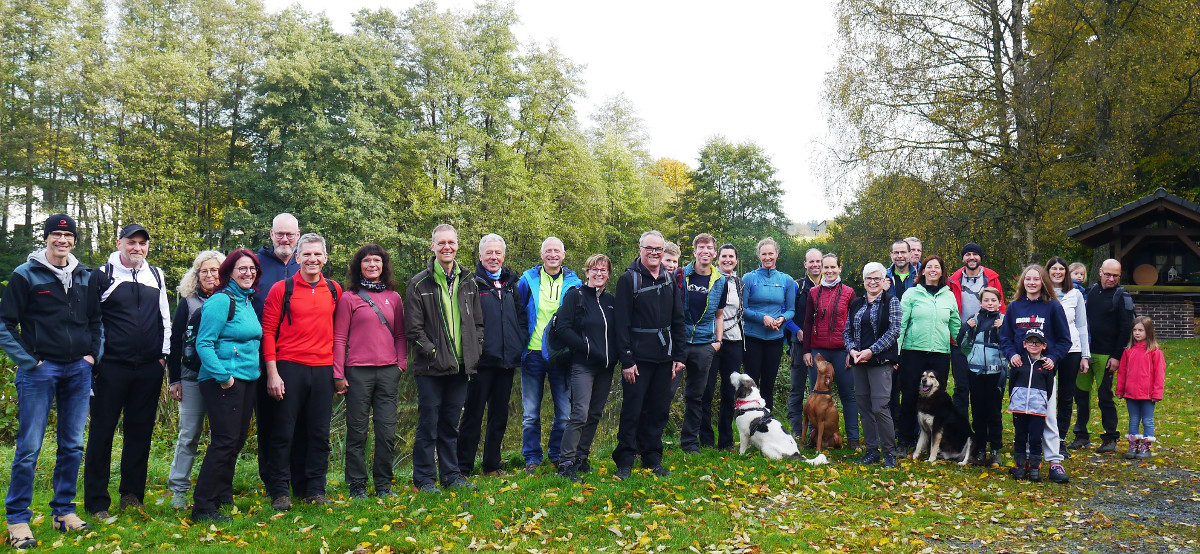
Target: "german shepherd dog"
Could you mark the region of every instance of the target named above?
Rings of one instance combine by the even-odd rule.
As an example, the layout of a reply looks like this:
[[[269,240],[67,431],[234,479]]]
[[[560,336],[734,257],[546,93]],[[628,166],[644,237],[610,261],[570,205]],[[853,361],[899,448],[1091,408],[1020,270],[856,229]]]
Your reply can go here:
[[[931,448],[927,461],[932,463],[936,461],[940,453],[947,459],[956,460],[960,466],[965,466],[970,456],[973,434],[968,422],[955,408],[951,397],[944,389],[935,372],[926,370],[920,380],[917,420],[920,428],[920,435],[911,459],[918,460],[926,445]]]

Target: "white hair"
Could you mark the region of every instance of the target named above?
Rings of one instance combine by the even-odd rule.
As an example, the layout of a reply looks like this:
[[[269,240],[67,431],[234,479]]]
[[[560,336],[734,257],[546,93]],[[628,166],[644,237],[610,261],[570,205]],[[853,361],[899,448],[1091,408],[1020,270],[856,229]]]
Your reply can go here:
[[[642,233],[639,239],[639,247],[644,246],[645,244],[645,239],[650,236],[654,236],[657,237],[665,242],[665,239],[661,232],[654,230],[650,230]]]
[[[307,233],[300,236],[297,242],[296,251],[299,252],[303,250],[303,246],[308,243],[319,243],[322,247],[322,252],[327,254],[327,244],[325,239],[320,235],[316,233]]]
[[[500,242],[502,249],[506,250],[506,242],[500,235],[493,233],[489,233],[481,238],[478,248],[480,252],[484,252],[485,245],[494,242]]]
[[[886,270],[885,268],[881,263],[872,261],[866,264],[865,265],[862,271],[862,275],[864,279],[868,276],[877,272],[881,274],[881,276],[885,274]]]
[[[539,253],[544,253],[551,242],[556,242],[560,245],[561,249],[565,251],[565,243],[560,239],[554,236],[550,236],[542,241]]]

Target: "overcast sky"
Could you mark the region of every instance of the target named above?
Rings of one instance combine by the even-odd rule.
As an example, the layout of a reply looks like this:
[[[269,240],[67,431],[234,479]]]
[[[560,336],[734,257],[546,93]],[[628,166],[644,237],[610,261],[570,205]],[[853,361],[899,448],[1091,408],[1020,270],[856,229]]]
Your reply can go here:
[[[651,156],[675,158],[695,167],[699,149],[709,137],[720,134],[732,141],[753,140],[763,147],[774,162],[786,192],[784,210],[794,222],[826,219],[835,213],[826,200],[822,181],[814,174],[813,157],[827,128],[820,93],[825,73],[832,68],[835,24],[830,0],[806,1],[719,1],[609,0],[602,2],[551,0],[513,0],[521,24],[515,31],[522,44],[555,42],[566,57],[586,67],[583,75],[588,96],[579,101],[579,114],[585,126],[595,105],[622,92],[633,102],[649,133]],[[313,12],[324,12],[340,31],[348,32],[354,11],[384,7],[401,12],[417,2],[410,0],[264,0],[271,12],[296,3]],[[440,9],[471,10],[474,0],[437,0]]]

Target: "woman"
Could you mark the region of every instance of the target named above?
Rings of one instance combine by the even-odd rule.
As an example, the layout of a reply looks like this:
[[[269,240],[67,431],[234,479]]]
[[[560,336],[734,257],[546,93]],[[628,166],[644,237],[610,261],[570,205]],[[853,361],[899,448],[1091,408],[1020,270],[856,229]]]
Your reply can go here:
[[[567,292],[556,315],[564,324],[555,327],[557,339],[570,348],[572,354],[569,375],[571,411],[563,436],[558,467],[558,474],[578,484],[583,481],[577,474],[591,469],[588,460],[593,440],[612,384],[614,369],[618,360],[615,335],[616,327],[614,319],[615,297],[605,290],[611,271],[611,260],[603,254],[594,254],[585,261],[587,282],[581,287],[575,287]]]
[[[245,248],[231,252],[220,266],[218,290],[224,294],[216,294],[204,303],[196,343],[197,353],[202,363],[198,375],[199,387],[209,419],[210,442],[199,472],[193,499],[192,521],[229,522],[231,518],[217,512],[221,505],[232,503],[232,486],[237,457],[245,442],[250,418],[256,397],[256,382],[260,375],[259,364],[262,329],[250,299],[261,275],[261,266],[253,253]]]
[[[901,318],[900,302],[883,289],[886,268],[878,262],[871,262],[865,265],[862,272],[866,294],[854,300],[848,309],[849,319],[845,328],[843,339],[847,353],[845,361],[852,369],[857,404],[863,412],[863,432],[865,436],[865,453],[856,463],[871,464],[879,462],[882,456],[884,467],[895,467],[895,433],[890,408],[893,369],[899,360],[898,339],[900,334]]]
[[[849,448],[857,450],[859,443],[859,415],[855,392],[855,377],[847,369],[844,337],[850,305],[855,299],[855,290],[841,282],[840,276],[842,269],[838,255],[829,252],[822,257],[822,280],[808,291],[804,322],[803,361],[808,368],[808,381],[810,389],[814,388],[817,378],[815,356],[819,355],[834,366],[835,381],[842,404],[846,436]]]
[[[1059,441],[1058,453],[1065,456],[1067,452],[1064,438],[1071,422],[1076,379],[1080,370],[1088,370],[1090,366],[1090,346],[1084,295],[1080,288],[1076,286],[1070,274],[1070,266],[1063,258],[1055,256],[1046,263],[1046,271],[1056,298],[1063,309],[1071,336],[1071,348],[1058,365],[1057,378],[1051,400],[1057,403],[1055,413],[1048,416],[1047,425],[1055,423]],[[1052,465],[1055,461],[1047,454],[1046,458]]]
[[[744,363],[745,372],[757,382],[769,410],[773,408],[774,388],[784,344],[784,323],[792,319],[795,314],[794,307],[797,284],[790,276],[776,269],[776,264],[779,250],[777,242],[770,237],[759,241],[756,248],[761,266],[743,277],[744,285],[743,297],[745,346]]]
[[[734,445],[732,430],[734,418],[734,401],[735,391],[729,377],[733,373],[741,370],[744,352],[743,313],[742,296],[744,292],[744,283],[736,274],[738,261],[736,248],[730,243],[720,246],[717,257],[717,268],[727,278],[726,297],[726,304],[721,314],[723,324],[722,345],[714,357],[709,373],[709,380],[702,398],[703,406],[710,406],[719,382],[721,396],[718,417],[716,445],[717,449],[732,449]],[[706,430],[711,429],[711,407],[706,413],[706,418],[701,425],[701,441],[704,442]]]
[[[905,291],[901,303],[902,312],[899,341],[901,349],[899,375],[901,391],[900,417],[896,425],[896,435],[906,451],[916,443],[917,427],[917,399],[920,377],[926,371],[934,371],[942,387],[947,387],[950,368],[950,340],[960,330],[960,319],[956,298],[947,283],[944,261],[939,255],[932,255],[925,258],[919,270],[917,284]]]
[[[336,394],[345,395],[346,414],[345,476],[351,498],[366,498],[367,482],[365,446],[370,415],[374,411],[374,456],[372,472],[376,496],[392,496],[392,485],[400,375],[407,367],[407,344],[404,332],[404,315],[401,297],[395,289],[389,253],[379,245],[369,244],[360,248],[349,263],[345,292],[340,296],[334,313],[333,344],[333,377]]]
[[[226,255],[213,250],[205,250],[197,255],[192,266],[182,278],[178,290],[181,300],[174,315],[171,336],[171,352],[167,359],[170,397],[179,402],[179,431],[173,460],[170,468],[168,484],[173,494],[171,504],[174,509],[183,509],[187,507],[187,493],[191,486],[190,474],[193,468],[204,421],[203,401],[199,391],[198,379],[199,360],[195,353],[196,321],[191,321],[193,314],[200,314],[201,307],[215,291],[219,281],[219,269]],[[184,360],[185,341],[190,341],[188,359]]]

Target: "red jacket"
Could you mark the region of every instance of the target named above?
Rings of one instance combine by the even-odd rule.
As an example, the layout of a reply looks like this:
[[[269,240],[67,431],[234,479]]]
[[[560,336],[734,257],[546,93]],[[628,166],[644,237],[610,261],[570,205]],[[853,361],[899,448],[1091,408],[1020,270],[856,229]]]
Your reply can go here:
[[[975,314],[961,314],[962,308],[962,290],[961,279],[965,268],[960,268],[951,275],[948,281],[948,285],[955,296],[963,322]],[[999,276],[996,272],[986,267],[982,267],[983,274],[986,279],[986,286],[995,288],[1000,291],[1000,313],[1006,313],[1006,304],[1003,290]]]
[[[1117,377],[1116,393],[1118,397],[1134,400],[1162,400],[1164,396],[1165,366],[1165,358],[1161,349],[1147,352],[1145,343],[1137,343],[1125,349],[1120,361]]]
[[[310,284],[303,280],[301,273],[297,272],[293,278],[295,284],[289,307],[290,316],[280,320],[286,281],[277,282],[270,290],[265,303],[262,320],[263,337],[262,348],[265,361],[283,360],[310,366],[332,366],[334,361],[333,354],[333,318],[335,303],[323,276],[316,284]],[[335,281],[334,286],[340,297],[342,288]],[[275,334],[278,328],[278,340]]]
[[[819,284],[809,289],[804,329],[803,353],[811,353],[813,348],[839,350],[844,348],[844,333],[849,315],[848,310],[856,295],[851,287],[840,282],[832,287],[826,287]]]

